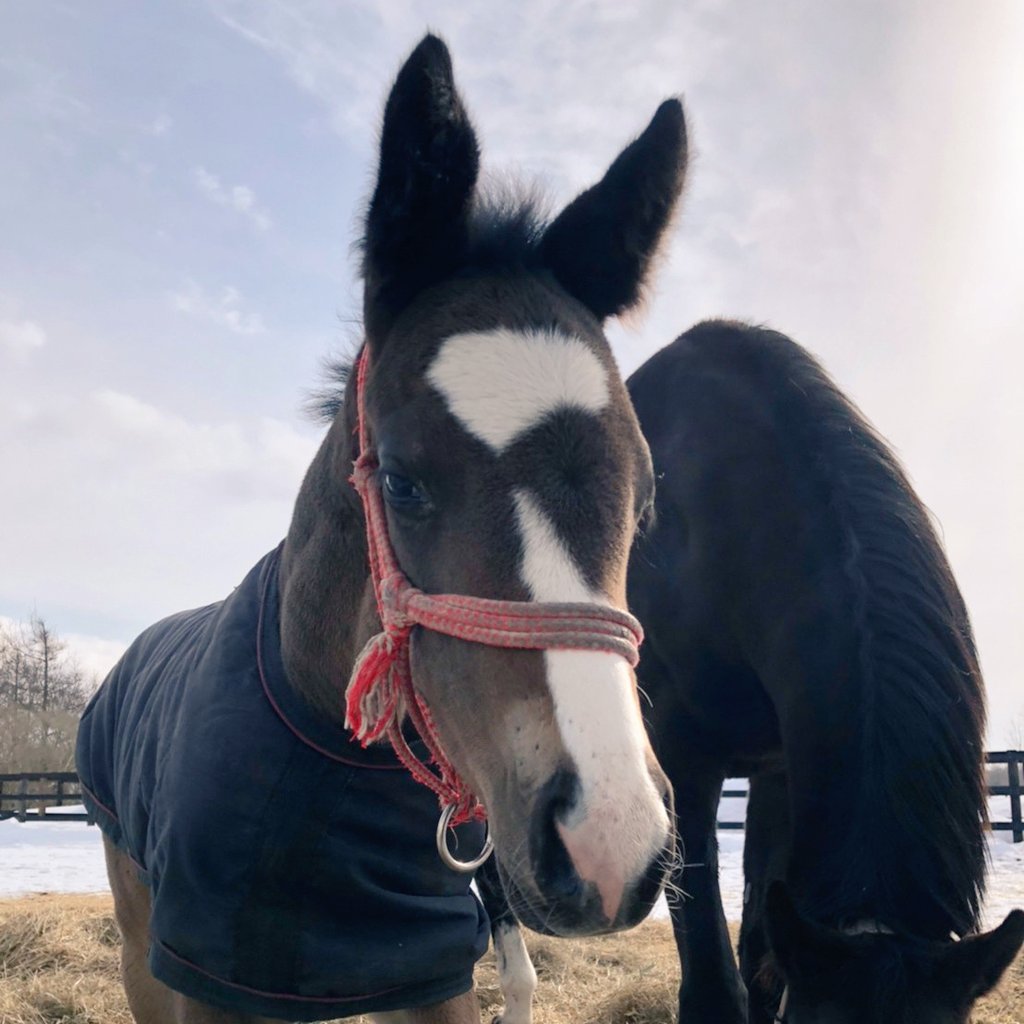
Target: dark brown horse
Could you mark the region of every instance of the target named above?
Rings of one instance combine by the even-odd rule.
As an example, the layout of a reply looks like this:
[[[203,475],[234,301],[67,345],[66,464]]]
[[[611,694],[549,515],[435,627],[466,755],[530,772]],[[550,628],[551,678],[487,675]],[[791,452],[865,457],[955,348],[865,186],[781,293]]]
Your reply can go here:
[[[476,1024],[478,1013],[469,985],[484,926],[463,876],[441,865],[434,847],[437,802],[408,778],[387,750],[361,750],[344,728],[343,695],[356,656],[379,626],[369,580],[363,510],[349,479],[357,452],[352,382],[303,484],[284,546],[262,560],[227,601],[160,622],[138,639],[84,714],[78,761],[91,808],[105,830],[129,1002],[139,1024],[222,1024],[406,1011],[408,1019]],[[421,591],[525,602],[571,602],[625,609],[627,559],[637,525],[651,503],[651,459],[600,325],[634,304],[683,184],[685,137],[681,106],[670,99],[600,181],[544,226],[527,204],[493,204],[477,189],[478,147],[441,41],[427,36],[402,68],[386,105],[377,180],[365,225],[366,424],[394,550],[405,574]],[[416,628],[410,652],[415,683],[453,765],[484,806],[517,914],[536,926],[565,936],[628,927],[643,918],[660,892],[673,852],[670,789],[644,734],[633,674],[624,658],[599,650],[503,650]],[[471,827],[460,836],[475,854],[483,837]]]
[[[889,448],[805,350],[781,334],[736,323],[712,322],[694,327],[632,375],[627,385],[655,462],[656,504],[630,559],[628,594],[648,633],[638,674],[652,707],[644,713],[656,752],[675,789],[678,827],[686,865],[674,879],[686,896],[669,901],[683,969],[678,1019],[686,1024],[766,1024],[780,1008],[786,1024],[964,1024],[974,1000],[995,984],[1024,941],[1024,913],[1015,910],[994,932],[977,935],[985,864],[982,681],[966,609],[926,511]],[[718,889],[716,815],[724,777],[750,775],[744,863],[746,886],[737,972]],[[522,964],[521,942],[498,900],[491,913],[510,964]],[[528,1020],[530,970],[510,972],[514,1024]]]

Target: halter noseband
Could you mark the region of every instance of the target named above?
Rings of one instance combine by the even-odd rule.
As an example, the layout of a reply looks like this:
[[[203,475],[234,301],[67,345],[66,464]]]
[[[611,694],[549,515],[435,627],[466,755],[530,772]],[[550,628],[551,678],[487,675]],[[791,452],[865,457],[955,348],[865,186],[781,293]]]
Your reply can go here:
[[[410,662],[410,634],[416,625],[456,638],[495,647],[521,649],[585,649],[618,654],[635,668],[643,635],[639,621],[627,612],[600,604],[493,600],[455,594],[426,594],[411,584],[397,562],[388,534],[386,513],[377,477],[379,462],[370,442],[365,412],[365,391],[370,357],[367,344],[358,357],[356,387],[359,451],[350,480],[363,501],[371,575],[382,630],[368,641],[355,662],[346,692],[346,723],[364,747],[386,735],[399,759],[417,781],[434,791],[444,811],[438,831],[439,852],[448,865],[470,871],[483,862],[478,858],[470,864],[454,860],[444,844],[447,826],[486,818],[486,812],[444,753],[430,710],[413,685]],[[430,761],[424,764],[411,749],[401,729],[406,714],[426,746]]]

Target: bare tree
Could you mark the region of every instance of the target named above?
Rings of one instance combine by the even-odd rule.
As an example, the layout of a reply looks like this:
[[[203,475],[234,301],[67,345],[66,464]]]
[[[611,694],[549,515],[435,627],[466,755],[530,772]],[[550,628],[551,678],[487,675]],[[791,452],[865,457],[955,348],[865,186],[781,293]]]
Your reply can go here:
[[[15,623],[0,627],[0,707],[10,706],[47,711],[53,709],[80,711],[88,697],[90,686],[78,664],[69,656],[66,645],[42,616],[34,612],[27,623]]]
[[[50,700],[50,671],[52,662],[62,653],[64,645],[55,639],[53,632],[43,619],[38,614],[34,612],[30,620],[30,630],[33,646],[41,672],[41,706],[44,711],[49,708]]]
[[[73,763],[73,751],[78,718],[96,681],[87,679],[79,666],[68,653],[67,646],[42,616],[33,613],[28,622],[0,623],[0,771],[67,770]]]
[[[1018,712],[1016,716],[1009,720],[1004,731],[1006,741],[1011,749],[1018,750],[1024,750],[1024,706]]]

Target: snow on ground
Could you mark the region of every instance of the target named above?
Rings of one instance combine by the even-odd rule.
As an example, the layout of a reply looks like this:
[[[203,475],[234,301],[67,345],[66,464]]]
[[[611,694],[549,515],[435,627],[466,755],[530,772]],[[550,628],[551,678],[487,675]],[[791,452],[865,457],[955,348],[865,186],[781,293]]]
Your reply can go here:
[[[37,892],[64,892],[77,893],[100,892],[108,889],[100,830],[81,822],[63,822],[46,820],[21,823],[14,819],[0,820],[0,896],[11,896]],[[66,807],[69,812],[84,812],[84,807]],[[57,808],[47,814],[56,818]]]
[[[1014,908],[1024,907],[1024,843],[1013,844],[1008,833],[996,833],[1000,838],[992,838],[988,844],[991,858],[984,912],[984,927],[994,927]]]
[[[90,893],[107,891],[108,887],[99,828],[76,822],[43,821],[22,823],[10,819],[0,822],[0,898],[40,892]],[[989,846],[991,862],[985,911],[985,927],[995,926],[1013,907],[1024,907],[1024,844],[1012,844],[1009,832],[990,835]],[[743,886],[742,871],[743,831],[722,830],[718,833],[721,887],[727,920],[738,921],[741,915]],[[745,810],[745,799],[731,798],[722,801],[718,820],[741,821]],[[1006,798],[992,798],[991,814],[993,820],[1007,820]],[[663,899],[654,910],[655,917],[667,917],[667,908]],[[728,789],[746,786],[742,780],[726,784]],[[82,812],[82,807],[66,807],[64,812]],[[58,808],[49,813],[56,816]]]

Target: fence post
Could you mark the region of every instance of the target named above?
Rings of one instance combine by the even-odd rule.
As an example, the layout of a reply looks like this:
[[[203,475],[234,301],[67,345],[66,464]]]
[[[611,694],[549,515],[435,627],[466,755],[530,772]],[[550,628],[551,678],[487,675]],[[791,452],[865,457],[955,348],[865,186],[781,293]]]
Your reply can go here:
[[[64,782],[63,778],[57,779],[56,788],[56,806],[63,806],[64,802]]]
[[[1012,838],[1014,843],[1024,842],[1024,821],[1022,821],[1021,790],[1021,782],[1018,764],[1024,761],[1024,754],[1018,751],[1014,751],[1009,754],[1007,761],[1008,786],[1009,790]]]
[[[20,809],[17,816],[18,822],[25,822],[26,818],[27,802],[28,782],[27,778],[23,777],[19,784]]]

